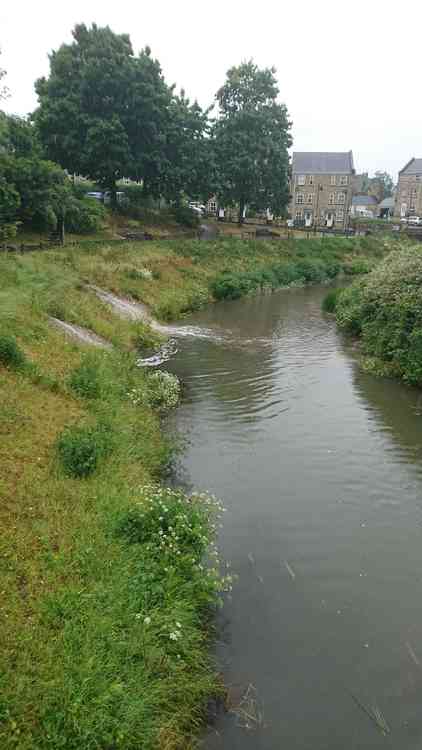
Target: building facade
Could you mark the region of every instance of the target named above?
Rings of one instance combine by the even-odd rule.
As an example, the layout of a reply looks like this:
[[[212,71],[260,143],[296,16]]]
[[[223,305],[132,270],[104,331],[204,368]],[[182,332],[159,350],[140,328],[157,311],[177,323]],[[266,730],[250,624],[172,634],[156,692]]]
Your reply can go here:
[[[290,210],[292,219],[297,223],[309,228],[315,226],[344,229],[347,225],[352,198],[352,179],[355,174],[352,151],[347,152],[294,152],[292,163],[291,196]]]
[[[399,177],[395,203],[395,209],[394,213],[396,217],[405,218],[412,216],[418,216],[422,217],[422,158],[412,158],[399,173]]]

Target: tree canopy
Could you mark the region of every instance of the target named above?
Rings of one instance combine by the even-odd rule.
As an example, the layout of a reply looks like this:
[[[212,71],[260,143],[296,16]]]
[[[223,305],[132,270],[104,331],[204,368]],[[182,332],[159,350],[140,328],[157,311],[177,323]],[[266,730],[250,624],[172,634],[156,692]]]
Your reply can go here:
[[[101,28],[94,25],[89,28],[82,24],[74,27],[72,44],[65,44],[50,55],[50,76],[36,82],[39,105],[35,118],[47,155],[70,172],[84,175],[113,190],[118,179],[128,177],[142,182],[146,194],[156,196],[163,195],[172,201],[187,186],[197,192],[202,184],[207,151],[203,142],[208,117],[197,104],[191,105],[184,95],[176,96],[173,87],[166,84],[158,61],[153,58],[148,47],[135,56],[128,36],[115,34],[109,27]]]
[[[288,177],[289,156],[288,149],[292,142],[290,134],[290,123],[286,106],[277,101],[279,91],[274,68],[260,69],[250,60],[230,69],[227,74],[227,79],[216,95],[219,110],[213,129],[213,139],[219,182],[218,194],[223,203],[239,205],[239,220],[242,221],[244,208],[247,203],[258,209],[270,208],[273,212],[280,215],[285,209],[289,200]]]

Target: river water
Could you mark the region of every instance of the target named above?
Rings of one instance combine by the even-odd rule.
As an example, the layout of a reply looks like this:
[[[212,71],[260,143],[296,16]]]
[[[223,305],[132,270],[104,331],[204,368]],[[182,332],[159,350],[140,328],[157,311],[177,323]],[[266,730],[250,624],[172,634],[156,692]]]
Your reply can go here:
[[[362,373],[353,346],[336,329],[334,321],[320,312],[325,289],[309,287],[212,306],[188,322],[218,333],[217,338],[184,338],[176,357],[166,366],[186,382],[186,397],[172,420],[188,440],[178,468],[178,480],[193,488],[210,490],[222,499],[227,509],[220,539],[222,554],[238,578],[219,618],[220,636],[215,657],[231,691],[233,712],[219,714],[204,741],[205,750],[344,750],[374,748],[421,749],[422,733],[422,397],[416,390]]]

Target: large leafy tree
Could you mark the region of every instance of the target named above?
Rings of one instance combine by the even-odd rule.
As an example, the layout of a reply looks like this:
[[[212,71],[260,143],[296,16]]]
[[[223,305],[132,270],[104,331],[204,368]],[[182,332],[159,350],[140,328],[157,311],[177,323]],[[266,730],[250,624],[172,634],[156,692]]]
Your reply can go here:
[[[117,180],[124,175],[132,159],[126,131],[126,124],[132,69],[133,50],[128,35],[116,35],[108,28],[99,28],[94,24],[90,29],[82,24],[76,26],[73,32],[73,43],[64,45],[50,55],[50,77],[37,80],[36,89],[39,100],[39,107],[35,114],[36,123],[48,157],[68,170],[88,176],[113,189]]]
[[[191,198],[205,200],[216,190],[216,173],[214,155],[210,137],[208,111],[202,109],[196,101],[191,103],[182,90],[179,96],[173,96],[170,107],[165,150],[167,164],[162,193],[169,200],[178,200],[183,193]]]
[[[250,60],[228,70],[226,82],[216,94],[219,111],[213,129],[213,136],[219,179],[219,199],[228,204],[237,204],[239,208],[239,223],[243,220],[244,209],[247,203],[258,209],[269,208],[278,215],[284,211],[289,200],[288,179],[288,149],[292,142],[290,134],[290,123],[286,106],[276,100],[279,92],[274,68],[260,69]]]

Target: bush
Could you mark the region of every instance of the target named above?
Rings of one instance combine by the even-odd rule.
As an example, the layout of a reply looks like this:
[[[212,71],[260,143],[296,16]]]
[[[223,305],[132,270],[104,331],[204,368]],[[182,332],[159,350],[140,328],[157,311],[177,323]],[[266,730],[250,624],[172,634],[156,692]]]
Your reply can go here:
[[[73,370],[69,378],[69,384],[72,390],[78,395],[88,399],[94,399],[99,397],[101,389],[100,384],[98,366],[97,362],[89,355],[87,355],[78,367]]]
[[[101,229],[105,218],[105,209],[103,205],[95,199],[86,197],[81,199],[73,201],[71,209],[69,209],[66,215],[66,225],[67,231],[78,234],[84,234],[95,233]]]
[[[57,453],[65,474],[74,478],[84,478],[91,474],[96,468],[100,459],[108,455],[113,448],[113,444],[111,427],[106,423],[100,423],[94,426],[70,427],[62,433],[57,442]]]
[[[187,206],[185,205],[179,205],[173,207],[171,211],[172,215],[177,223],[183,226],[190,228],[198,228],[200,221],[198,215]]]
[[[24,369],[27,364],[27,361],[24,353],[17,344],[15,337],[7,335],[0,335],[0,363],[11,369],[20,370]]]
[[[392,253],[372,271],[363,278],[354,283],[339,295],[336,305],[336,318],[339,325],[346,331],[361,337],[363,351],[371,365],[371,371],[386,372],[385,363],[389,365],[389,372],[398,374],[409,383],[422,385],[422,254],[420,246],[402,248]]]

